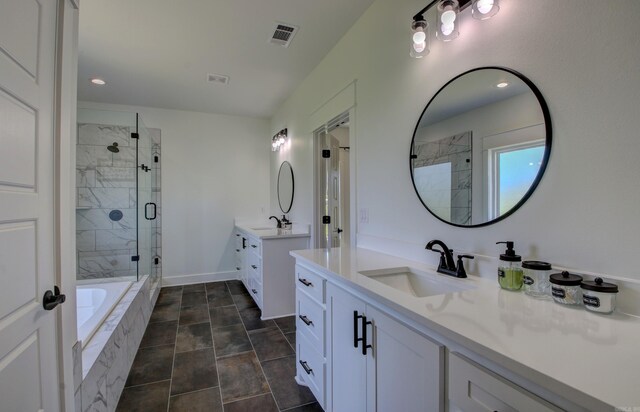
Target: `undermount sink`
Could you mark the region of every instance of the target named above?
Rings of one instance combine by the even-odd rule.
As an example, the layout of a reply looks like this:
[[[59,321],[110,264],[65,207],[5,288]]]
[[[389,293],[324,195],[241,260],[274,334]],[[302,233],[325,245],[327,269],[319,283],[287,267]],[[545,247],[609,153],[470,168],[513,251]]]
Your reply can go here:
[[[358,272],[361,274],[395,289],[416,297],[425,297],[457,292],[474,289],[473,285],[464,284],[464,279],[445,278],[444,275],[437,275],[407,267],[401,267],[397,268],[391,268]]]

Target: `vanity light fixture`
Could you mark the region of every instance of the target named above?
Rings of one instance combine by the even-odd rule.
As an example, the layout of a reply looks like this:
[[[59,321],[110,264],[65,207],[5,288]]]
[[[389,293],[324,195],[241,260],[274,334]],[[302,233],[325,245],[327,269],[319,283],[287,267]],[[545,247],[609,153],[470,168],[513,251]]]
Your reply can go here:
[[[499,12],[499,0],[431,0],[428,5],[418,12],[414,17],[411,25],[412,33],[412,42],[410,55],[415,58],[421,58],[425,56],[429,53],[429,25],[424,16],[428,10],[435,5],[437,9],[436,36],[439,40],[447,42],[459,37],[460,12],[470,6],[472,10],[472,14],[475,19],[484,20],[491,18]]]
[[[288,134],[286,128],[280,131],[275,135],[272,138],[272,151],[279,151],[282,146],[286,143]]]
[[[106,81],[100,78],[91,78],[90,81],[92,84],[102,86],[102,85],[106,85]]]

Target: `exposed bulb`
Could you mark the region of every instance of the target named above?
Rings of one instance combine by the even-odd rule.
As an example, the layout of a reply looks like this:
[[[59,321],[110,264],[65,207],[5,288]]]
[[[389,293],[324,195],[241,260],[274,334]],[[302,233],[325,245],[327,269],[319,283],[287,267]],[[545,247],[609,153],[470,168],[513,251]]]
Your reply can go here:
[[[477,9],[481,14],[485,14],[489,13],[494,6],[494,0],[478,0],[477,3]]]
[[[474,0],[472,7],[472,16],[476,19],[481,20],[485,20],[490,18],[497,14],[500,8],[499,5],[499,0]]]
[[[443,26],[453,26],[456,19],[456,13],[450,5],[449,5],[445,7],[445,11],[441,14],[441,21]]]
[[[285,140],[283,136],[282,136],[278,139],[278,143],[281,145],[285,143]]]
[[[418,27],[413,35],[413,41],[415,45],[419,44],[424,43],[426,38],[426,34],[423,29],[422,27]]]
[[[423,42],[413,44],[413,48],[416,53],[421,53],[425,50],[426,46],[426,44],[423,40]]]
[[[443,24],[441,26],[441,32],[444,36],[448,36],[454,31],[454,27],[456,27],[452,24],[449,25]]]

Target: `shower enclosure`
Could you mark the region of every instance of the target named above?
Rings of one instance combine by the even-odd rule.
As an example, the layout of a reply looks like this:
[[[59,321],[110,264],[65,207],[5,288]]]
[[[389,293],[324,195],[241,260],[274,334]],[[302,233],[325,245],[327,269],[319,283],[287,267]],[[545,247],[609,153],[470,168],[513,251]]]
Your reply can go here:
[[[152,282],[152,291],[161,279],[160,172],[160,130],[146,128],[139,114],[111,111],[80,109],[78,113],[78,134],[76,164],[77,207],[76,212],[77,240],[77,277],[79,285],[108,282],[134,282],[148,275]]]

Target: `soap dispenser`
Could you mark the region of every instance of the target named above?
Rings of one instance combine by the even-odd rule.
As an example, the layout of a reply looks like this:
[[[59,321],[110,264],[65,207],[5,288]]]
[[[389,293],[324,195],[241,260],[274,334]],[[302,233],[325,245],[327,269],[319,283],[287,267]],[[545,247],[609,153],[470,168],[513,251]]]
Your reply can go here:
[[[523,285],[524,274],[521,264],[522,257],[516,254],[513,241],[502,241],[495,244],[506,244],[507,248],[505,252],[500,255],[500,263],[498,267],[498,281],[501,288],[514,291],[520,290]]]

